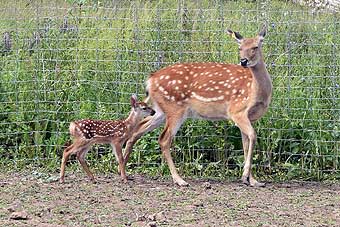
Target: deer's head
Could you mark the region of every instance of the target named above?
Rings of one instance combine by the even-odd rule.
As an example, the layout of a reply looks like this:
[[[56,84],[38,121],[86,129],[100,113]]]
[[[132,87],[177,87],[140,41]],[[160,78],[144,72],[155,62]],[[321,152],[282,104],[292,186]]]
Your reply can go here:
[[[240,57],[240,64],[244,67],[252,67],[256,66],[259,61],[262,61],[262,43],[264,38],[266,34],[266,28],[264,25],[262,29],[255,38],[243,38],[242,35],[237,32],[232,31],[228,29],[227,32],[230,35],[236,40],[239,45]]]
[[[137,98],[135,94],[133,94],[130,99],[131,106],[132,108],[135,113],[143,118],[147,116],[151,116],[155,114],[155,111],[146,104],[147,103],[142,102],[138,102]]]

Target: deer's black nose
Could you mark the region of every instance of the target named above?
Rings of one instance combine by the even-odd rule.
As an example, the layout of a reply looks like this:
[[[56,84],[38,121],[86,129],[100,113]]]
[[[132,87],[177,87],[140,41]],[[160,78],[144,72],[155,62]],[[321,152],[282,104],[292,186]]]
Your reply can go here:
[[[248,62],[248,59],[244,58],[240,60],[241,66],[246,67]]]
[[[151,114],[152,117],[155,113],[156,113],[153,109],[150,114]]]

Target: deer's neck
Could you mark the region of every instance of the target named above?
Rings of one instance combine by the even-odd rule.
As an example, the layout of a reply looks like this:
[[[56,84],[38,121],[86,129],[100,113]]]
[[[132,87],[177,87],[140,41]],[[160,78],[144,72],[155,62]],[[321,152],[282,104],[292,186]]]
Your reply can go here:
[[[263,60],[259,62],[254,66],[249,68],[252,74],[254,79],[254,83],[253,87],[254,91],[257,95],[256,96],[261,98],[266,99],[271,97],[272,89],[272,84],[270,76],[266,68],[264,61]]]
[[[129,132],[133,131],[137,124],[140,120],[140,118],[137,113],[133,110],[132,109],[129,115],[124,121],[125,125],[126,125],[127,129]]]

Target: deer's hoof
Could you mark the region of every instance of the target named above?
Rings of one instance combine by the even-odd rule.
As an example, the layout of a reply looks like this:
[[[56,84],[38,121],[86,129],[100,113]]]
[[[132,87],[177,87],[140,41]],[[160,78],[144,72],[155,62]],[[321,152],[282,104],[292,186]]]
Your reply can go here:
[[[98,182],[94,179],[96,178],[90,178],[90,182],[94,184],[96,184]]]
[[[121,180],[123,183],[127,183],[128,181],[127,177],[125,176],[126,177],[122,177]]]
[[[255,180],[254,182],[250,182],[250,186],[255,187],[265,187],[266,185],[266,183],[259,182]]]
[[[189,184],[185,181],[183,179],[179,178],[180,179],[174,179],[174,183],[180,186],[189,186]]]
[[[246,176],[242,176],[241,180],[243,184],[244,184],[248,186],[250,185],[249,179],[250,178]]]
[[[252,177],[247,176],[249,177],[242,176],[241,181],[242,179],[242,183],[248,186],[255,187],[264,187],[267,185],[264,183],[259,182]]]

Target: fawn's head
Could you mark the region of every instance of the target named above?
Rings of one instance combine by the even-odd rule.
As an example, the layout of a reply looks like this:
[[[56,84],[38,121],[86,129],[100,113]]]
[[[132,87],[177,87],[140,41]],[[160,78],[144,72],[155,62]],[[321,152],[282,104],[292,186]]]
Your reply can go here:
[[[254,67],[260,61],[262,61],[262,42],[266,33],[266,28],[264,25],[262,29],[255,38],[243,38],[242,35],[237,32],[234,32],[228,29],[227,31],[229,35],[230,35],[236,40],[239,45],[240,57],[241,58],[240,63],[243,67]]]
[[[151,108],[144,102],[138,102],[136,95],[132,95],[130,99],[131,106],[133,111],[142,117],[151,116],[155,114],[155,111]]]

